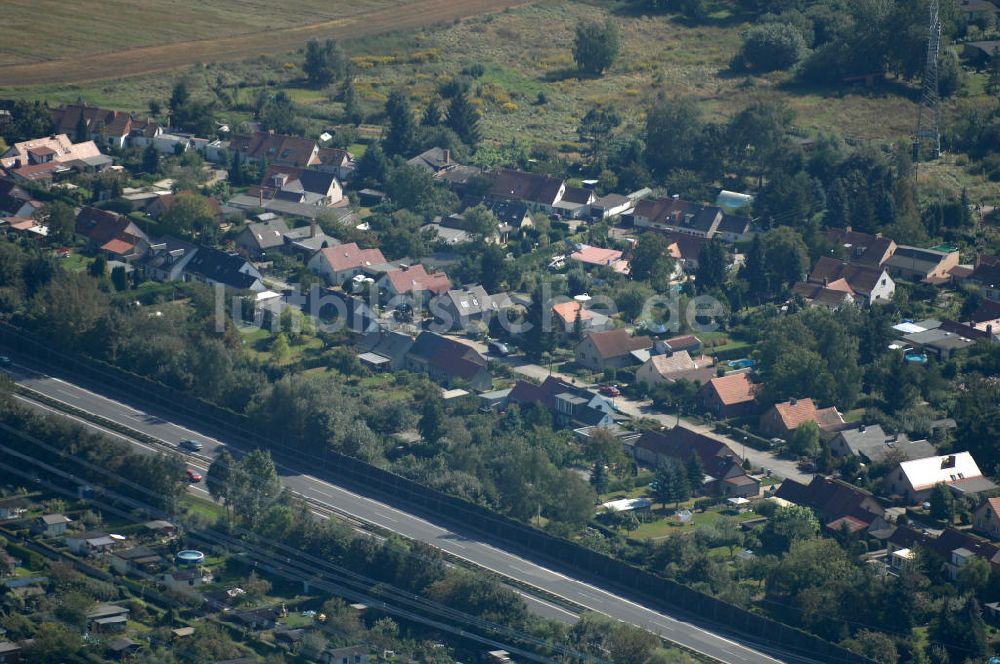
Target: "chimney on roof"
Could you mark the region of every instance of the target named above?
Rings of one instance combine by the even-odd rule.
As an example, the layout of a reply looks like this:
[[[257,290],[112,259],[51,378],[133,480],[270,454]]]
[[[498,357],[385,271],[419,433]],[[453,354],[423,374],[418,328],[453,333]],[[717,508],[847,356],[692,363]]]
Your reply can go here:
[[[941,467],[943,469],[950,468],[954,468],[956,464],[956,457],[953,455],[949,455],[943,459]]]
[[[317,227],[317,223],[315,219],[310,220],[310,231],[309,238],[316,238]]]
[[[852,231],[852,226],[849,225],[845,227],[845,232],[847,233],[851,233]]]
[[[978,269],[980,266],[982,262],[982,256],[981,254],[977,252],[974,263],[974,269]]]
[[[866,426],[865,424],[861,424],[858,429],[860,433],[865,433],[866,431]]]
[[[263,189],[259,189],[259,207],[263,207]]]
[[[797,404],[797,398],[792,398],[789,400],[789,404],[792,406],[798,405]]]
[[[444,149],[443,152],[443,161],[445,165],[450,164],[450,149]]]

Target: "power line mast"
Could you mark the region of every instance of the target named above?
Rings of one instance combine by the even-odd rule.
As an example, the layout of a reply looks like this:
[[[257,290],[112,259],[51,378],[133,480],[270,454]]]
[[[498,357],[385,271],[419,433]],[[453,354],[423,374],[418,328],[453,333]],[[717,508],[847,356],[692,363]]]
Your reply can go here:
[[[941,23],[939,13],[939,0],[932,0],[929,4],[929,21],[927,54],[923,84],[923,88],[913,149],[914,174],[916,174],[921,155],[922,145],[930,145],[934,158],[940,157],[941,151],[940,128],[940,103],[938,78],[941,32]]]

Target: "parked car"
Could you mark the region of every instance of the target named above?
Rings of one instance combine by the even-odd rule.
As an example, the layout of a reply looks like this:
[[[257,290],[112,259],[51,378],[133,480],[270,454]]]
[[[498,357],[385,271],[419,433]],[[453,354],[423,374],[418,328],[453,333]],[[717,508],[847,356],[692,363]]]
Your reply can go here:
[[[621,396],[621,392],[617,386],[611,385],[606,385],[599,388],[598,392],[602,395],[612,397],[617,397]]]
[[[814,462],[810,461],[800,461],[797,465],[798,469],[804,472],[816,472],[817,466]]]
[[[487,345],[488,351],[491,354],[501,357],[506,357],[510,355],[512,351],[505,343],[495,340],[490,340]]]
[[[203,444],[198,441],[190,439],[184,439],[179,442],[178,445],[180,448],[195,452],[203,450]]]
[[[190,482],[195,483],[202,482],[203,476],[199,473],[193,469],[189,468],[186,470],[186,474]]]

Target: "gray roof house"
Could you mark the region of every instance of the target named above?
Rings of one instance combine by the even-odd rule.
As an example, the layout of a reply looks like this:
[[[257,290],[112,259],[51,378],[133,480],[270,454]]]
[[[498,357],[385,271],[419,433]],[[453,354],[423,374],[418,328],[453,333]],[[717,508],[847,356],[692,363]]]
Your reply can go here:
[[[414,343],[414,339],[406,334],[380,328],[364,335],[359,343],[359,347],[362,351],[357,357],[363,364],[376,371],[396,371],[404,368],[406,355]]]
[[[908,460],[927,458],[937,454],[935,447],[926,440],[910,440],[905,434],[891,435],[886,433],[881,426],[877,425],[861,425],[860,427],[841,431],[828,443],[832,454],[836,456],[855,456],[865,463],[877,463],[887,458],[890,453],[897,450],[905,454]]]
[[[488,294],[482,286],[476,285],[458,289],[453,289],[436,297],[430,304],[430,309],[436,321],[441,323],[449,329],[466,329],[472,321],[487,320],[501,309],[511,306],[510,298],[506,293]]]
[[[285,245],[285,236],[289,230],[284,220],[278,217],[274,217],[260,222],[248,224],[236,238],[236,246],[241,252],[254,257],[260,257],[270,250],[277,250]]]
[[[188,263],[198,251],[198,247],[190,243],[171,237],[164,237],[151,242],[146,255],[136,263],[137,269],[147,277],[157,281],[177,281],[183,279],[183,272]]]

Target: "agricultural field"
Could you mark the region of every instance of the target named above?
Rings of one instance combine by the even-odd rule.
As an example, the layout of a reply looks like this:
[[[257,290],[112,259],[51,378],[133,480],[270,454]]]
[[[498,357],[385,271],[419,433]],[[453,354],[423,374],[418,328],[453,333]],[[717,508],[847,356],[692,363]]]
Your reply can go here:
[[[203,62],[235,60],[267,53],[279,53],[300,48],[310,37],[347,39],[396,30],[417,28],[520,4],[523,0],[356,0],[349,3],[333,3],[320,0],[297,0],[292,6],[258,1],[221,0],[210,3],[158,0],[136,3],[123,0],[105,0],[87,4],[84,12],[79,3],[54,0],[12,0],[4,3],[4,21],[0,23],[0,86],[46,85],[111,78],[167,70]]]

